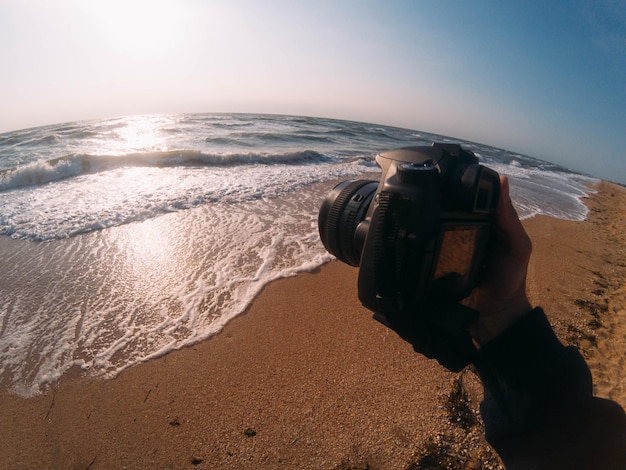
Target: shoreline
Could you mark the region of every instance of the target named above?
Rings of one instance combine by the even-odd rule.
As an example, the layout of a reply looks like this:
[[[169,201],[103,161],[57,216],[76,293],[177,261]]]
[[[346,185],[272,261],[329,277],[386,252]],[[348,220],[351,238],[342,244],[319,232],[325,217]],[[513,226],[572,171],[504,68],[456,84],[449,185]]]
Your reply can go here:
[[[356,294],[357,269],[333,261],[314,271],[267,284],[246,310],[211,339],[122,371],[115,379],[79,378],[64,380],[43,395],[27,399],[0,392],[0,461],[17,468],[168,468],[403,468],[427,453],[451,447],[466,459],[497,464],[497,458],[481,439],[480,423],[462,428],[449,412],[452,399],[475,415],[481,393],[477,379],[469,372],[454,374],[416,353],[392,332],[371,319],[371,313],[360,306]],[[626,188],[602,181],[585,202],[591,211],[586,222],[571,222],[538,215],[523,222],[535,246],[529,269],[528,287],[531,303],[543,306],[561,341],[579,346],[591,367],[597,394],[626,405],[625,377],[626,331]]]
[[[543,306],[559,338],[563,343],[578,347],[587,361],[592,372],[595,394],[618,402],[622,407],[626,406],[626,187],[601,180],[596,188],[598,192],[589,196],[585,201],[590,210],[587,221],[569,223],[540,216],[538,220],[529,219],[524,225],[533,242],[533,253],[529,270],[528,290],[531,303]],[[566,244],[559,241],[560,232],[567,230]]]

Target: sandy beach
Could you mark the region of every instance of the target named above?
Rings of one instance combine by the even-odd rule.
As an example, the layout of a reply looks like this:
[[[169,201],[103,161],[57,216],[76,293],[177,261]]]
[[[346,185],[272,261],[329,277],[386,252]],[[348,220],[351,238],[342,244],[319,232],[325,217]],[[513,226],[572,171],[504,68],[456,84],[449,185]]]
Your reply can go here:
[[[126,370],[113,380],[69,376],[45,394],[27,400],[0,390],[0,468],[111,469],[176,468],[233,469],[257,468],[316,469],[392,469],[421,468],[417,464],[453,459],[459,468],[499,468],[497,456],[482,439],[477,410],[482,391],[474,374],[468,370],[456,375],[414,352],[411,347],[379,323],[359,303],[356,291],[357,270],[335,261],[314,272],[274,282],[265,288],[245,314],[230,322],[220,334],[194,346]],[[532,304],[543,306],[563,343],[580,346],[593,372],[596,394],[626,406],[626,188],[602,181],[596,188],[598,192],[585,201],[590,210],[587,222],[571,222],[540,216],[523,222],[534,243],[528,288]]]

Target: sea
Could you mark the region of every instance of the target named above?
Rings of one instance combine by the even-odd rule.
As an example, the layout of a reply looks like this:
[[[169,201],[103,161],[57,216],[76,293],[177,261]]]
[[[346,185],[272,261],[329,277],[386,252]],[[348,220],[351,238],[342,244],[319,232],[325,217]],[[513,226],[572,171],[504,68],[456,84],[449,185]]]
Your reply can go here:
[[[435,142],[458,143],[475,153],[483,164],[510,177],[512,198],[522,219],[540,214],[570,220],[585,220],[588,210],[583,201],[598,180],[545,161],[503,149],[424,132],[375,124],[309,117],[248,114],[177,114],[132,116],[58,124],[0,134],[0,389],[26,397],[36,395],[56,385],[63,376],[88,375],[110,378],[129,367],[216,335],[228,321],[244,312],[256,295],[271,281],[315,269],[333,259],[320,242],[317,226],[318,208],[329,190],[341,179],[380,177],[374,158],[380,151]]]

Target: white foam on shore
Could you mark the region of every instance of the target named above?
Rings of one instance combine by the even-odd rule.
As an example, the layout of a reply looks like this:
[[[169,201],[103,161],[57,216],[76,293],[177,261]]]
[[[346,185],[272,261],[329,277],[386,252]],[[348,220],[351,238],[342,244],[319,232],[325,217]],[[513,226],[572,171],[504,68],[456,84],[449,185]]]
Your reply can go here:
[[[3,192],[0,201],[0,235],[39,241],[67,238],[78,234],[150,219],[163,214],[191,208],[206,204],[243,202],[280,196],[300,189],[315,182],[354,176],[370,168],[360,159],[335,163],[313,163],[296,159],[287,164],[276,163],[275,157],[270,164],[259,164],[256,159],[251,164],[235,166],[171,167],[126,167],[120,164],[115,169],[94,174],[84,173],[72,179],[59,179],[52,183]]]
[[[598,179],[581,175],[556,171],[520,167],[519,164],[499,164],[491,163],[487,165],[499,173],[509,177],[512,199],[521,219],[525,219],[540,215],[544,215],[559,218],[564,220],[581,221],[586,220],[588,213],[588,209],[583,200],[595,191],[593,187],[599,183]]]
[[[321,198],[329,188],[300,192],[288,198],[260,199],[242,203],[209,205],[111,229],[45,243],[11,240],[2,264],[4,270],[14,263],[3,280],[7,288],[6,300],[0,307],[0,386],[26,397],[39,393],[73,367],[94,375],[112,377],[128,367],[202,340],[220,331],[229,320],[243,312],[263,287],[273,280],[312,270],[332,259],[318,239],[317,212]]]

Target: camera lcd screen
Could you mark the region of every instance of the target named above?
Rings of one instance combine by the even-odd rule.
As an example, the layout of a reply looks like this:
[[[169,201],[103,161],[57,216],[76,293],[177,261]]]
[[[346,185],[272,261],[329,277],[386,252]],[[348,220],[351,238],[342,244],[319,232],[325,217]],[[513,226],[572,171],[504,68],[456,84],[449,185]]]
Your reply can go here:
[[[435,281],[444,277],[452,275],[456,278],[463,284],[468,281],[467,276],[471,274],[475,253],[478,245],[482,239],[481,235],[485,229],[485,225],[451,225],[444,228],[440,246],[440,252],[435,271],[434,278]],[[458,286],[462,288],[466,286]]]

